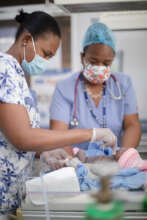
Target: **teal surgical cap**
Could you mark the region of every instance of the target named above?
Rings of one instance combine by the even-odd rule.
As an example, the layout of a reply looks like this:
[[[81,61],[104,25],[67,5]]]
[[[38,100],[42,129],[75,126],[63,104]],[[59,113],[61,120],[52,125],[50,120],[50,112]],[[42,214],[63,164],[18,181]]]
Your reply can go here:
[[[85,34],[83,41],[82,47],[83,53],[85,48],[85,47],[92,44],[105,44],[111,47],[114,51],[114,52],[116,51],[115,46],[115,41],[114,36],[112,30],[109,29],[105,24],[101,23],[95,23],[91,25],[90,25],[86,33]]]

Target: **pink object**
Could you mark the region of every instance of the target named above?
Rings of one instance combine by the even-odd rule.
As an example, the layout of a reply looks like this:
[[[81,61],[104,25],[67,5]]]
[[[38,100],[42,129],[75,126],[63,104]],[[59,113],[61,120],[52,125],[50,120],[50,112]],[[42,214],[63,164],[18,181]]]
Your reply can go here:
[[[147,161],[142,159],[139,154],[137,150],[133,148],[129,148],[128,150],[124,152],[118,161],[119,164],[121,168],[137,168],[139,169],[147,172]]]
[[[73,151],[74,155],[76,155],[79,151],[80,149],[76,147],[72,149],[74,150]]]

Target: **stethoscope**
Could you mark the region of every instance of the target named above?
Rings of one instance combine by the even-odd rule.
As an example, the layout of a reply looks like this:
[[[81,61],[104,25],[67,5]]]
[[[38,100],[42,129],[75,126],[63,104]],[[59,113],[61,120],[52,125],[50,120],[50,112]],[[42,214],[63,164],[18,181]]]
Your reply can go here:
[[[79,121],[77,119],[77,96],[79,81],[81,77],[81,73],[80,73],[76,81],[75,86],[74,94],[74,98],[73,109],[74,107],[73,116],[73,120],[71,120],[70,125],[73,127],[77,127],[79,125]],[[108,86],[107,89],[110,95],[113,100],[120,100],[124,98],[125,96],[126,95],[122,94],[121,90],[120,85],[115,76],[116,75],[111,74],[110,78],[111,76],[112,78],[116,84],[118,91],[119,95],[117,96],[115,96],[112,92]],[[106,89],[106,82],[103,83],[103,84]]]

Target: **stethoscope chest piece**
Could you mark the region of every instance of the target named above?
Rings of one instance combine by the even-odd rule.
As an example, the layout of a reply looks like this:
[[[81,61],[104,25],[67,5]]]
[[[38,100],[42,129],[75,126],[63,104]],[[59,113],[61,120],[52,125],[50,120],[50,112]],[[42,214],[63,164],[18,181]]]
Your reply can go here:
[[[78,118],[73,118],[73,119],[70,124],[71,124],[72,127],[77,127],[79,124],[78,120],[76,119]]]

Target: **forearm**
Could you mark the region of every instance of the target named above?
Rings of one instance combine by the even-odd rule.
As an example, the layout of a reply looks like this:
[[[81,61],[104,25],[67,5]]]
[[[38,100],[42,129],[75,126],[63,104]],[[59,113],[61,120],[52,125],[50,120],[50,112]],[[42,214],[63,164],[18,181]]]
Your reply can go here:
[[[60,148],[65,146],[72,145],[88,141],[90,141],[92,136],[92,129],[86,129],[68,130],[64,131],[50,130],[46,130],[38,128],[31,128],[27,130],[26,131],[26,132],[19,136],[15,142],[14,145],[21,150],[28,151],[41,151],[39,152],[50,150],[57,148]]]
[[[141,128],[139,124],[134,125],[136,124],[132,125],[131,125],[127,127],[124,131],[123,135],[121,139],[121,147],[126,148],[134,147],[135,149],[139,144],[141,136]]]
[[[53,149],[84,142],[89,141],[90,141],[93,133],[92,129],[67,130],[61,131],[50,130],[46,130],[38,128],[31,128],[30,124],[30,119],[27,110],[21,105],[0,103],[0,128],[1,130],[12,144],[17,148],[20,150],[27,151],[47,151]]]
[[[51,120],[50,123],[50,129],[53,130],[69,130],[69,125],[68,124],[61,121],[55,120]],[[74,156],[72,148],[72,146],[68,146],[64,147],[64,149],[67,153],[73,157]]]

